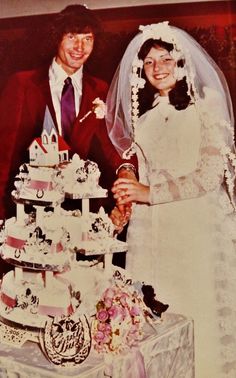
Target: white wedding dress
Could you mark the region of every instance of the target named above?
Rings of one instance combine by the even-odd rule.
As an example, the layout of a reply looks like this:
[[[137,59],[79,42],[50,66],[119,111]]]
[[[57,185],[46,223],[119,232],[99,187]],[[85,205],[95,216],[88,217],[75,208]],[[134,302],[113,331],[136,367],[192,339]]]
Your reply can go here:
[[[185,315],[194,319],[196,378],[236,378],[236,249],[233,241],[236,231],[236,224],[229,199],[222,186],[224,166],[223,159],[219,151],[223,136],[222,123],[217,121],[220,117],[220,107],[215,106],[215,94],[207,89],[205,100],[180,111],[169,105],[167,97],[160,97],[158,105],[140,117],[136,127],[135,141],[139,164],[139,177],[141,182],[150,186],[150,205],[142,204],[134,204],[128,232],[129,251],[127,255],[127,269],[133,277],[154,285],[158,300],[169,304],[169,311]],[[203,115],[201,121],[198,116],[198,107]]]

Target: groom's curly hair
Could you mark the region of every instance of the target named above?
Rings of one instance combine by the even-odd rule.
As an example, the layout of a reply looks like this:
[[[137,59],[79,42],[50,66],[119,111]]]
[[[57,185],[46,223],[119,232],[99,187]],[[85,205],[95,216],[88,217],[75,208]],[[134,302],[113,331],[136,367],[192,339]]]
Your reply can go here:
[[[59,46],[61,42],[64,35],[68,33],[76,33],[74,34],[88,33],[92,32],[95,38],[95,42],[93,50],[92,55],[96,55],[99,54],[99,50],[103,48],[102,44],[103,36],[103,31],[101,22],[93,10],[86,8],[86,6],[78,4],[70,5],[65,8],[60,12],[52,16],[43,31],[44,35],[44,42],[42,48],[42,55],[49,56],[50,59],[56,55]]]
[[[190,104],[191,98],[188,93],[188,87],[186,77],[184,77],[180,80],[177,80],[174,88],[170,90],[169,95],[170,104],[172,104],[177,110],[181,110],[186,108]],[[157,93],[157,89],[149,82],[145,74],[144,69],[141,70],[141,75],[146,81],[144,88],[140,89],[138,94],[139,100],[139,105],[140,115],[141,115],[151,108],[153,103],[155,94]],[[141,47],[138,54],[138,59],[144,60],[147,55],[152,47],[156,48],[160,47],[165,48],[170,53],[174,48],[173,44],[163,41],[159,39],[147,39]],[[177,60],[177,67],[184,67],[184,59]]]
[[[51,25],[51,33],[50,37],[53,39],[54,43],[58,46],[61,41],[63,36],[68,33],[77,33],[75,34],[83,33],[87,33],[92,32],[95,37],[101,32],[101,25],[99,20],[93,11],[87,8],[83,5],[69,5],[56,16],[54,21]]]

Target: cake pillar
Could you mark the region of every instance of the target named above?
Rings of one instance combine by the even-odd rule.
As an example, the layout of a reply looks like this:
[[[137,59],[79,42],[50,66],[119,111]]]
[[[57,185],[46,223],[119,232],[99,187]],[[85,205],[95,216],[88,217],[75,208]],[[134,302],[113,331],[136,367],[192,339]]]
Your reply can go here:
[[[21,224],[24,224],[25,216],[24,205],[20,203],[17,203],[16,210],[16,217],[17,221]]]
[[[53,285],[53,278],[54,276],[52,271],[46,271],[45,274],[45,279],[44,286],[48,288],[49,287]]]
[[[88,215],[89,213],[89,199],[87,198],[83,198],[82,201],[82,214],[84,215]]]
[[[104,255],[105,271],[108,273],[112,268],[112,262],[113,254],[111,253],[107,254]]]
[[[44,207],[40,206],[35,206],[36,208],[36,224],[37,226],[41,226],[43,225],[43,221]]]
[[[15,267],[14,273],[15,277],[15,281],[18,282],[22,281],[23,279],[23,272],[22,268],[18,267]]]

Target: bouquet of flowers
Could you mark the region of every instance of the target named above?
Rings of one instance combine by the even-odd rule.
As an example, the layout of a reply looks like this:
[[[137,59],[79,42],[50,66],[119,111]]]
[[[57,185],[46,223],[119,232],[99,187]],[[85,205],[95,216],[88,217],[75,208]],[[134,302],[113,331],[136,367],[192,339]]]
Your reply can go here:
[[[138,341],[142,339],[143,331],[143,326],[146,321],[146,308],[139,293],[129,281],[121,285],[120,283],[116,282],[110,287],[106,289],[96,306],[97,311],[92,326],[92,335],[94,347],[98,352],[101,352],[117,354],[137,344]]]

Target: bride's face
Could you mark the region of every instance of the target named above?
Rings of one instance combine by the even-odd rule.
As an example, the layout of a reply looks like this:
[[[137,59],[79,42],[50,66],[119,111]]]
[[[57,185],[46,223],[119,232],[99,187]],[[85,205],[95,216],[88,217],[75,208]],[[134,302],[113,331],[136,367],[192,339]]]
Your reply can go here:
[[[165,48],[157,46],[158,47],[152,47],[147,55],[144,60],[144,69],[146,76],[149,81],[159,92],[161,96],[167,96],[169,92],[176,84],[175,71],[176,62]]]

